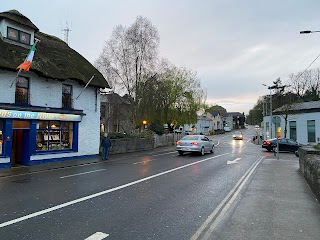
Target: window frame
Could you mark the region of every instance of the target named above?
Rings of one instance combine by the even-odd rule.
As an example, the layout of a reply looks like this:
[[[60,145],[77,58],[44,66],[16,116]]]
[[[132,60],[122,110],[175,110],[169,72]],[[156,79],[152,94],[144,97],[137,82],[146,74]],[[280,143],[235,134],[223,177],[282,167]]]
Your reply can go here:
[[[46,137],[47,140],[42,140],[47,142],[46,143],[47,149],[41,150],[43,149],[37,149],[37,147],[38,143],[36,141],[35,149],[35,153],[38,154],[58,153],[65,152],[75,152],[77,148],[75,145],[77,142],[75,138],[75,131],[76,131],[75,127],[75,122],[67,121],[45,120],[40,120],[38,121],[37,122],[37,126],[42,122],[47,126],[45,127],[37,127],[36,131],[36,135],[40,132],[46,131],[47,132]],[[69,145],[71,142],[71,147],[67,148],[62,148],[63,140],[63,131],[67,131],[69,135],[70,138],[70,134],[72,138],[71,141],[68,141]],[[53,132],[59,132],[59,143],[55,143],[55,144],[59,144],[61,146],[57,149],[52,149],[52,143],[57,141],[57,139],[53,139],[53,135],[54,136],[58,135],[50,133]],[[52,127],[53,124],[59,124],[59,127]],[[46,135],[42,133],[43,137]],[[41,145],[42,147],[42,143],[40,141]]]
[[[69,84],[62,84],[62,99],[61,97],[62,108],[64,108],[71,109],[73,106],[72,98],[73,92],[73,86]],[[63,98],[64,100],[64,96],[66,96],[70,98],[70,106],[65,106],[64,103]],[[64,86],[69,87],[70,87],[70,93],[65,93],[64,90]]]
[[[12,41],[13,41],[27,45],[31,45],[31,34],[21,30],[8,26],[7,27],[7,39],[11,40]],[[15,39],[10,38],[9,35],[9,30],[12,30],[17,31],[17,40]],[[21,41],[21,33],[22,33],[28,36],[29,38],[29,39],[28,43],[23,41]]]
[[[0,133],[1,131],[0,138],[0,146],[1,144],[0,152],[0,156],[3,156],[4,154],[4,142],[3,138],[4,134],[4,124],[5,124],[3,119],[0,119]]]
[[[316,125],[315,120],[307,120],[307,133],[308,143],[315,143],[316,141]],[[310,129],[312,126],[314,131],[309,131],[309,127]],[[308,124],[310,123],[313,123],[313,125]],[[314,140],[312,139],[314,136]]]
[[[290,139],[292,139],[296,141],[297,139],[297,122],[295,121],[289,121],[289,127]]]
[[[29,104],[30,94],[30,81],[29,77],[19,76],[16,82],[15,95],[15,104],[20,105],[29,105],[30,103]],[[20,89],[26,89],[27,91],[27,100],[26,104],[25,102],[17,102],[17,96],[16,98],[17,92],[18,87]],[[27,87],[22,86],[18,86],[19,78],[23,78],[23,79],[27,80]]]

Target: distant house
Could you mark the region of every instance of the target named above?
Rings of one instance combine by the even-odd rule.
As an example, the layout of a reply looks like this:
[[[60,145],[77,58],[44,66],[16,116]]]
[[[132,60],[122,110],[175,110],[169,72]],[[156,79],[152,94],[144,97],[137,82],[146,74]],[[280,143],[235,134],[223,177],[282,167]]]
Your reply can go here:
[[[213,111],[209,112],[205,113],[205,114],[208,118],[212,120],[212,129],[214,130],[218,130],[223,129],[223,121],[219,112],[220,111]]]
[[[287,133],[286,137],[297,141],[302,144],[314,144],[320,142],[320,101],[313,101],[309,102],[295,103],[290,106],[286,105],[279,108],[273,111],[273,118],[278,117],[280,118],[280,124],[278,120],[275,127],[275,121],[271,124],[270,116],[264,116],[263,123],[264,121],[264,138],[267,139],[272,137],[273,138],[277,136],[280,137],[284,137],[285,129],[287,129]],[[285,117],[287,117],[287,122],[285,121]]]
[[[184,125],[183,129],[184,131],[188,131],[194,133],[210,134],[209,133],[211,130],[212,132],[213,121],[209,118],[206,116],[198,116],[197,119],[197,123],[195,124]]]
[[[223,127],[225,128],[226,127],[230,127],[228,128],[233,129],[233,118],[232,114],[226,113],[225,112],[222,116]]]
[[[101,98],[101,117],[100,121],[101,127],[101,131],[114,132],[129,132],[133,129],[133,125],[130,119],[132,119],[131,112],[131,105],[130,101],[125,97],[127,96],[122,97],[114,92],[110,94],[102,94],[100,100]]]
[[[0,13],[0,167],[10,167],[14,165],[29,165],[54,161],[59,161],[82,157],[94,156],[99,153],[100,133],[100,100],[99,89],[109,87],[108,83],[99,71],[82,56],[57,37],[43,33],[25,16],[15,10]],[[30,71],[21,73],[16,80],[17,68],[25,59],[35,41],[35,37],[41,41],[37,45]],[[89,79],[94,76],[93,80],[89,83]],[[88,84],[87,88],[83,91],[86,84]]]

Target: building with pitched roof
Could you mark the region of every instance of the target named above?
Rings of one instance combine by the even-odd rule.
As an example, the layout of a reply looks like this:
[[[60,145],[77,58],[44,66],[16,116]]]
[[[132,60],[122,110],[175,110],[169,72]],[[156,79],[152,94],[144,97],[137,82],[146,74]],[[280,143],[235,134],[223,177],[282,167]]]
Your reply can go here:
[[[320,101],[311,101],[309,102],[294,103],[290,105],[285,105],[273,111],[273,120],[271,125],[270,116],[264,116],[263,122],[264,124],[264,138],[267,139],[272,137],[273,138],[277,136],[280,137],[284,137],[295,140],[302,144],[314,144],[320,142]],[[275,121],[276,117],[280,120]]]
[[[14,165],[29,165],[53,161],[58,161],[97,155],[99,151],[100,131],[100,98],[99,89],[109,87],[108,83],[99,71],[81,55],[57,37],[43,33],[25,16],[15,10],[0,13],[0,155],[0,167],[10,167]],[[22,73],[16,79],[17,68],[25,59],[36,39],[39,39],[30,70]]]

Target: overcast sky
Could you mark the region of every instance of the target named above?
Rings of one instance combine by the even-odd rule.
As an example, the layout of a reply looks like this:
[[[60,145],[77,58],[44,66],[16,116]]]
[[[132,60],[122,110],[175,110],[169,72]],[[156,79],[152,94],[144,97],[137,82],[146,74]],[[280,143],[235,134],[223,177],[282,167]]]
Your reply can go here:
[[[93,63],[101,52],[105,41],[108,40],[115,26],[119,25],[130,26],[139,15],[149,18],[159,31],[160,37],[160,56],[167,59],[177,66],[183,66],[197,71],[203,87],[207,90],[207,103],[220,105],[230,111],[248,112],[254,105],[259,97],[269,93],[268,89],[262,86],[262,83],[269,85],[279,77],[285,82],[289,74],[303,71],[317,56],[320,52],[320,33],[300,35],[299,30],[320,30],[320,0],[314,0],[142,0],[79,0],[75,1],[67,0],[44,1],[40,0],[31,0],[23,3],[19,0],[1,0],[0,12],[16,9],[30,19],[42,32],[62,38],[61,29],[66,26],[66,20],[71,30],[69,37],[70,46]],[[320,60],[314,63],[312,68],[320,67]]]

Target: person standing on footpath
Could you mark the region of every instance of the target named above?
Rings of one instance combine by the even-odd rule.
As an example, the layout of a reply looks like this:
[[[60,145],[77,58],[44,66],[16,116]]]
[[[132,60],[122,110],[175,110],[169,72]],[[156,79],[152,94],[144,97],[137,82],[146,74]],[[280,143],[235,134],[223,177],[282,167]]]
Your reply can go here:
[[[102,160],[106,160],[108,159],[109,147],[110,149],[112,145],[111,143],[110,136],[109,138],[108,133],[104,133],[104,135],[101,142],[102,152]]]

